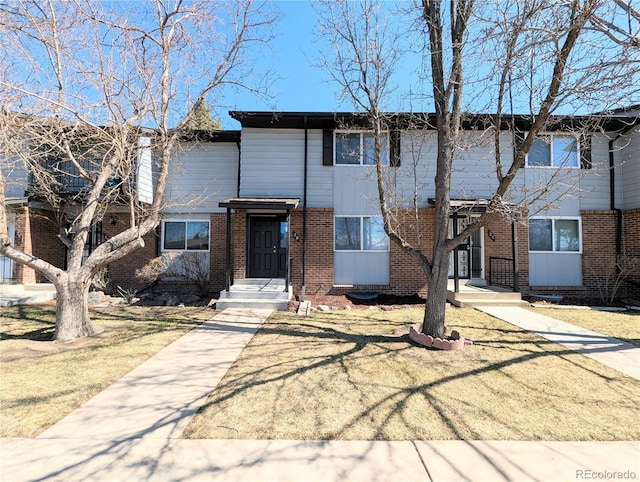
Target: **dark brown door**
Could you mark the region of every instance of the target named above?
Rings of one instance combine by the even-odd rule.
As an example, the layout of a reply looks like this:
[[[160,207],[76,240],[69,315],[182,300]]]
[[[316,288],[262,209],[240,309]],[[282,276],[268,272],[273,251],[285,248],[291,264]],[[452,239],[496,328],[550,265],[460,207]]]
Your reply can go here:
[[[280,223],[278,217],[250,216],[250,231],[248,276],[251,278],[272,278],[279,277],[280,243],[279,236]]]

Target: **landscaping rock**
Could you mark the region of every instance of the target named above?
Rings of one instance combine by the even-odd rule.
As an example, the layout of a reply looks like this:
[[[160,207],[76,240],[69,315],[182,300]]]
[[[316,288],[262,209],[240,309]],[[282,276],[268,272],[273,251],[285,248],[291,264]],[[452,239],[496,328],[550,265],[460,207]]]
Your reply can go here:
[[[331,308],[327,305],[318,305],[317,308],[318,311],[322,311],[322,312],[326,311],[330,311]]]
[[[185,304],[190,304],[199,302],[201,300],[200,296],[197,295],[192,293],[189,293],[182,296],[181,297],[181,302]]]
[[[178,297],[174,295],[172,295],[167,298],[166,297],[165,306],[176,306],[180,301]]]
[[[103,301],[104,293],[105,292],[99,291],[90,291],[88,294],[88,302],[91,303],[99,303]]]

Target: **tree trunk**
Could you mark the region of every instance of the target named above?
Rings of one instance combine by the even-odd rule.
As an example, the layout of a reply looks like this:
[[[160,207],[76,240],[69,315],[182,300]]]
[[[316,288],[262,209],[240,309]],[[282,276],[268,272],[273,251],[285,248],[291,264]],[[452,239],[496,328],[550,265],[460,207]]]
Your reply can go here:
[[[66,342],[81,338],[95,335],[99,332],[92,325],[89,317],[88,304],[88,293],[90,282],[77,278],[68,273],[63,279],[59,279],[55,284],[57,292],[55,340],[61,342]]]
[[[445,333],[445,312],[447,297],[448,274],[449,268],[449,256],[447,252],[446,254],[435,257],[432,273],[429,279],[422,333],[435,337],[443,338]]]

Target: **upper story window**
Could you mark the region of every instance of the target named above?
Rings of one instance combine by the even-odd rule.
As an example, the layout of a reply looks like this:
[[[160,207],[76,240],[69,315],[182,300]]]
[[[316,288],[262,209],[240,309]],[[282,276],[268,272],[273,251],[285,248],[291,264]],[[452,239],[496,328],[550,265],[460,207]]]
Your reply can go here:
[[[581,242],[580,235],[581,229],[580,222],[580,218],[531,218],[529,221],[529,251],[536,252],[570,252],[577,253],[581,252]]]
[[[579,168],[579,152],[578,139],[572,136],[548,135],[534,140],[527,156],[527,166],[532,167],[564,167]]]
[[[375,150],[375,141],[373,133],[362,131],[337,131],[335,134],[335,165],[375,165],[375,160],[374,154]],[[389,152],[389,137],[387,133],[381,134],[381,157],[382,165],[388,166]]]
[[[163,245],[163,251],[209,251],[209,221],[163,221]]]
[[[382,217],[378,216],[337,216],[335,219],[335,251],[388,251],[389,247],[389,239],[384,229]]]

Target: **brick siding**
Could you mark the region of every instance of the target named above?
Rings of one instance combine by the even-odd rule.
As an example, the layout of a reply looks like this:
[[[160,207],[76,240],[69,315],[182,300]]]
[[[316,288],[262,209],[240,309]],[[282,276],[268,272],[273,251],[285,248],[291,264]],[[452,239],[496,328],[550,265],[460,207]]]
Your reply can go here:
[[[640,208],[628,210],[623,212],[623,236],[622,253],[627,256],[635,258],[637,262],[640,258]],[[623,295],[634,300],[640,300],[640,267],[636,264],[637,269],[634,269],[623,286]]]
[[[156,230],[152,230],[143,237],[145,245],[135,250],[124,257],[108,265],[107,275],[112,284],[113,289],[117,286],[124,288],[134,288],[139,289],[144,287],[144,283],[135,277],[135,271],[141,268],[159,253],[159,240],[160,226]],[[106,215],[103,220],[102,230],[105,237],[110,238],[129,228],[129,214],[123,214],[115,213]]]
[[[615,236],[617,220],[615,211],[582,211],[583,287],[528,287],[528,228],[526,223],[518,223],[520,286],[524,295],[542,292],[596,298],[615,257]],[[307,213],[306,294],[347,292],[353,289],[333,287],[334,263],[333,234],[334,210],[329,208],[308,208]],[[16,209],[16,247],[62,268],[64,264],[65,248],[57,237],[58,227],[50,212],[25,207]],[[390,248],[389,285],[369,287],[373,290],[393,294],[406,295],[415,294],[426,295],[425,275],[420,264],[392,242]],[[135,277],[135,271],[160,253],[159,227],[144,238],[146,246],[109,265],[108,276],[114,285],[140,288],[141,284]],[[211,288],[214,292],[224,289],[226,269],[226,213],[211,213],[210,266]],[[511,222],[497,221],[484,228],[484,276],[488,282],[491,275],[490,257],[512,258]],[[246,278],[247,211],[239,210],[232,214],[232,275],[234,279]],[[296,294],[300,293],[302,285],[302,270],[303,224],[302,208],[291,211],[290,230],[291,280]],[[623,252],[630,256],[640,256],[640,209],[623,211]],[[419,244],[427,256],[431,256],[433,235],[434,209],[427,208],[419,210]],[[109,238],[122,231],[127,225],[128,217],[122,213],[106,216],[103,225],[103,234]],[[19,283],[46,282],[45,277],[18,263],[14,263],[14,276]],[[618,296],[640,299],[640,272],[630,274],[629,281],[620,288]],[[406,228],[404,235],[415,240],[414,222],[411,213],[406,213],[403,221]]]
[[[58,224],[51,213],[43,210],[26,207],[16,209],[15,244],[16,248],[45,261],[59,268],[64,268],[65,247],[58,238],[59,231]],[[14,262],[14,277],[18,283],[48,283],[49,281],[45,276],[22,264]]]
[[[504,275],[509,276],[509,281],[513,282],[513,255],[512,222],[505,220],[498,220],[486,226],[484,230],[484,259],[485,271],[484,275],[488,284],[490,279],[496,283]],[[521,289],[527,287],[529,278],[528,264],[528,225],[524,222],[517,222],[519,285]],[[491,257],[508,259],[512,261],[494,261],[493,268],[496,272],[491,272],[492,266]]]

